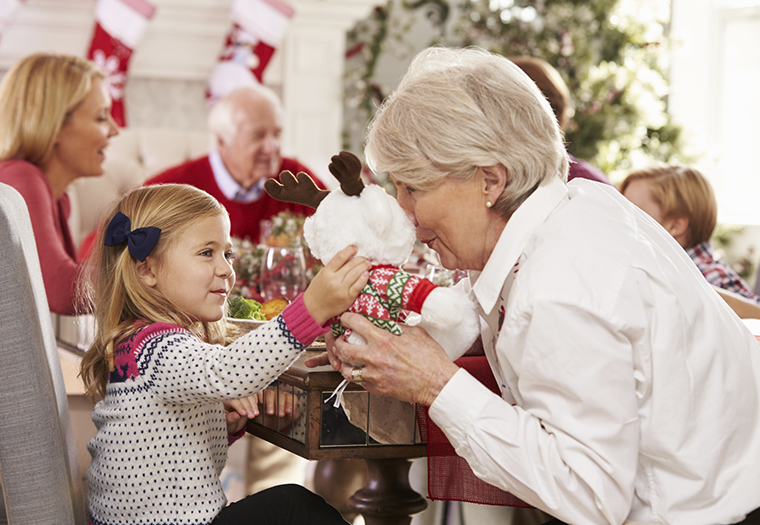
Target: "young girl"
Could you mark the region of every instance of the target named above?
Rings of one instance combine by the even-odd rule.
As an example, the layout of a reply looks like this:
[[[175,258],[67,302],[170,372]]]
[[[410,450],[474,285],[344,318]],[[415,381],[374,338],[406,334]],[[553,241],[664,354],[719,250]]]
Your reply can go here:
[[[336,255],[314,279],[307,290],[273,320],[224,347],[227,341],[223,317],[227,296],[234,283],[229,219],[224,208],[206,193],[189,186],[169,184],[136,189],[124,197],[107,220],[93,254],[92,294],[97,325],[95,340],[82,361],[81,372],[88,396],[96,403],[92,417],[99,431],[88,445],[93,461],[88,471],[90,523],[94,525],[141,524],[203,524],[252,523],[345,524],[339,513],[320,497],[297,485],[284,485],[255,494],[227,507],[219,476],[226,462],[228,442],[242,435],[247,418],[258,413],[249,397],[260,391],[289,367],[314,339],[326,331],[325,324],[351,304],[367,280],[369,264],[350,248]]]

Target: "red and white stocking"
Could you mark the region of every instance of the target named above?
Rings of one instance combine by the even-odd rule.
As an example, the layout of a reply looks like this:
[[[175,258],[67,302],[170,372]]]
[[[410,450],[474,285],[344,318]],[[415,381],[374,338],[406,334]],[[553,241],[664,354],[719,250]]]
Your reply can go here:
[[[289,20],[294,15],[294,8],[280,0],[233,0],[231,11],[232,27],[226,38],[225,46],[212,73],[208,84],[207,97],[211,102],[240,86],[256,82],[262,83],[263,74],[276,49],[281,43],[286,31]]]
[[[155,13],[155,6],[145,0],[97,0],[95,15],[95,28],[87,58],[95,62],[107,75],[105,81],[112,100],[112,115],[116,123],[122,127],[126,126],[124,107],[124,88],[126,83],[128,64],[134,49],[142,37],[148,21]]]

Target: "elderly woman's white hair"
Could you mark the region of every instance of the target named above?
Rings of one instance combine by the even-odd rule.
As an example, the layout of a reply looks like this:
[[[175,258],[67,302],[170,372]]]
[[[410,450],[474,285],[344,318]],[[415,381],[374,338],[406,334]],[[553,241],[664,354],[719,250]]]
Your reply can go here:
[[[232,142],[238,131],[234,116],[239,101],[246,98],[262,98],[270,102],[277,111],[281,113],[281,102],[273,90],[260,84],[251,84],[234,89],[219,99],[210,109],[207,122],[207,127],[212,136],[212,147],[216,146],[216,136],[228,143]]]
[[[474,175],[477,168],[502,164],[508,171],[507,187],[493,207],[508,218],[540,183],[552,177],[567,178],[568,160],[560,129],[550,105],[531,79],[519,68],[507,59],[478,48],[454,49],[435,47],[423,51],[416,56],[395,92],[386,99],[377,112],[369,128],[365,153],[368,164],[376,172],[389,172],[399,181],[423,189],[435,188],[446,177],[466,179]]]

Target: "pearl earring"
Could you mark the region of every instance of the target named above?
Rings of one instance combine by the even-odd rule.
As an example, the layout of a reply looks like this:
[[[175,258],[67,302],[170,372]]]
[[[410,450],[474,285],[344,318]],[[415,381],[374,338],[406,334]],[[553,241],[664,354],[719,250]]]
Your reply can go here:
[[[486,203],[486,207],[488,208],[491,208],[493,204],[491,201],[487,201]]]

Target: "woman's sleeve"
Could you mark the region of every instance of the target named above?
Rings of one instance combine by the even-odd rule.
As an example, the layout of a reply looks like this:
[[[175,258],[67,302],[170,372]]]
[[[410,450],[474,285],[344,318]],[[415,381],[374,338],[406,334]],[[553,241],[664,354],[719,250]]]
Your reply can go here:
[[[21,165],[9,172],[5,178],[23,197],[29,211],[49,307],[55,313],[66,315],[76,315],[75,299],[81,266],[66,250],[60,233],[62,227],[68,228],[68,225],[60,224],[60,217],[52,213],[57,207],[44,180]]]
[[[446,385],[430,408],[430,416],[444,431],[459,455],[466,459],[476,475],[566,522],[578,524],[622,523],[630,511],[639,449],[639,422],[630,342],[608,321],[574,305],[534,304],[531,312],[518,322],[522,325],[505,337],[510,356],[497,349],[498,356],[515,367],[518,405],[511,405],[461,370]]]
[[[263,389],[278,377],[301,355],[305,348],[290,331],[281,315],[266,324],[242,336],[227,347],[203,343],[190,333],[174,330],[154,334],[142,344],[137,360],[141,375],[152,392],[162,399],[181,404],[196,404],[206,402],[216,402],[249,396]]]

